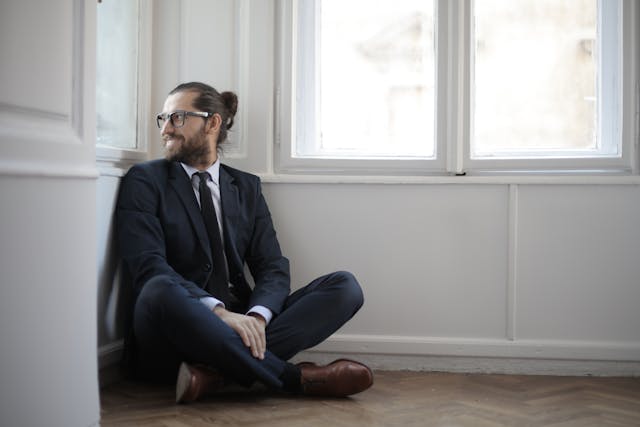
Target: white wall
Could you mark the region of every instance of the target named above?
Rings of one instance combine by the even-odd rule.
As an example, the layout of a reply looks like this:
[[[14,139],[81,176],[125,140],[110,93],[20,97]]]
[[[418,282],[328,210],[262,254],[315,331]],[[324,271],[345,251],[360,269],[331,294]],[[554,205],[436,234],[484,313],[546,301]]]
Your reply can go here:
[[[341,331],[303,357],[324,361],[338,354],[352,354],[380,368],[541,373],[640,374],[640,262],[640,180],[636,177],[601,178],[587,177],[486,177],[384,178],[281,176],[273,172],[274,74],[275,46],[274,1],[156,1],[155,5],[156,46],[154,50],[153,111],[160,108],[167,91],[181,81],[202,80],[222,90],[234,90],[240,94],[240,113],[233,137],[235,145],[224,161],[261,175],[283,249],[292,262],[293,287],[301,286],[316,276],[332,270],[345,269],[355,272],[365,290],[366,306]],[[210,39],[210,46],[192,42]],[[225,25],[204,25],[223,20]],[[178,56],[160,53],[180,51]]]
[[[94,156],[95,136],[95,1],[71,1],[53,0],[45,2],[24,1],[2,2],[0,6],[0,52],[3,59],[0,71],[0,243],[2,254],[0,261],[0,426],[94,426],[99,420],[96,337],[96,172]]]
[[[224,90],[250,88],[243,105],[248,126],[237,131],[243,154],[227,156],[227,162],[260,174],[285,253],[292,259],[293,286],[300,286],[320,274],[341,268],[355,272],[365,290],[366,303],[361,312],[338,333],[305,357],[330,358],[336,354],[357,353],[377,367],[428,369],[574,373],[640,373],[640,270],[640,181],[636,178],[622,179],[564,178],[474,178],[376,179],[279,176],[273,173],[273,146],[275,38],[274,2],[218,2],[214,4],[189,2],[189,13],[201,16],[229,15],[235,8],[237,23],[228,27],[245,31],[227,31],[218,27],[183,26],[180,30],[182,40],[199,36],[216,41],[216,45],[235,46],[227,61],[241,65],[236,69],[217,66],[195,49],[182,55],[191,59],[177,74],[178,80],[204,79]]]
[[[120,361],[123,345],[127,313],[131,306],[131,300],[130,295],[127,291],[127,284],[122,281],[120,261],[116,247],[114,213],[121,178],[128,166],[118,167],[105,167],[104,162],[99,162],[99,169],[100,175],[97,181],[97,242],[98,246],[97,299],[97,329],[99,364],[100,369],[110,366],[116,366]],[[106,385],[115,378],[101,378],[101,386]]]
[[[393,184],[330,184],[266,183],[266,193],[285,253],[292,259],[294,284],[301,285],[323,272],[348,268],[356,274],[365,290],[366,304],[360,313],[333,337],[315,350],[332,353],[358,353],[376,367],[539,373],[639,374],[640,346],[640,281],[640,226],[640,185],[621,185]],[[319,361],[331,358],[317,355]]]

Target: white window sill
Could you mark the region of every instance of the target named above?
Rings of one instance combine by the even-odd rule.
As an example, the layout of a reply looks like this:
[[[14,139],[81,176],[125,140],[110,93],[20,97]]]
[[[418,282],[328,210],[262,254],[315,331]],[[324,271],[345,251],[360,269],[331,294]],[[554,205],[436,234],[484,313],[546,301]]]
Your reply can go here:
[[[309,175],[267,174],[258,174],[263,183],[302,184],[466,184],[488,184],[501,185],[518,184],[547,185],[551,184],[560,185],[640,185],[640,175],[591,175],[581,174],[553,175],[549,174],[541,175],[524,175],[520,174],[484,176],[454,176],[450,175],[444,176],[359,176],[337,175]]]
[[[101,176],[122,177],[130,167],[134,164],[144,161],[148,159],[148,153],[145,151],[118,148],[103,146],[96,146],[96,158],[97,168]]]
[[[147,159],[148,153],[145,151],[106,146],[98,145],[96,147],[96,159],[99,161],[143,161]]]

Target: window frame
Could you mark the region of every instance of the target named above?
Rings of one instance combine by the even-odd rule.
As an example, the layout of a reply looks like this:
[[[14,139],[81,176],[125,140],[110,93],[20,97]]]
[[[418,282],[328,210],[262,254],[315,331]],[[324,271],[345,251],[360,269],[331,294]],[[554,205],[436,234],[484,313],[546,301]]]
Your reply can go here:
[[[292,153],[298,133],[295,112],[300,108],[305,121],[310,121],[306,119],[318,109],[314,98],[306,107],[298,104],[295,89],[302,73],[313,78],[317,75],[317,64],[313,61],[308,61],[302,65],[306,68],[300,74],[296,68],[299,44],[296,36],[299,24],[296,18],[299,12],[299,2],[295,0],[281,0],[278,4],[278,13],[276,26],[278,45],[277,53],[276,114],[275,141],[277,148],[274,160],[276,171],[287,173],[347,174],[402,175],[423,175],[442,174],[445,169],[444,156],[437,155],[445,150],[444,139],[437,136],[441,131],[436,120],[435,152],[436,158],[432,159],[404,157],[389,158],[381,157],[358,158],[308,157],[302,158],[293,156]],[[446,26],[436,25],[435,31],[436,37],[436,58],[443,48],[441,41],[445,38],[439,36],[437,32],[446,30]],[[437,85],[436,108],[446,108],[446,105],[439,105],[445,99]],[[315,90],[315,83],[309,79],[302,83],[307,90]],[[315,120],[312,126],[307,126],[306,135],[313,134],[315,130]],[[310,21],[314,33],[317,27],[316,21]],[[436,82],[442,70],[436,66]]]
[[[470,60],[469,72],[470,78],[464,82],[467,101],[463,120],[469,132],[464,145],[463,169],[472,173],[584,173],[594,174],[599,173],[612,173],[619,174],[630,173],[632,169],[632,141],[622,139],[622,112],[623,94],[622,78],[625,73],[622,60],[625,53],[620,42],[626,39],[623,34],[624,26],[621,28],[614,25],[622,22],[623,2],[598,0],[598,33],[602,35],[598,40],[597,47],[599,67],[597,81],[598,98],[602,100],[598,104],[598,136],[603,144],[611,146],[620,142],[619,153],[612,155],[605,154],[589,156],[588,151],[558,152],[558,157],[538,156],[534,154],[514,153],[511,157],[499,155],[473,158],[471,154],[473,131],[473,91],[471,87],[473,83],[474,57],[473,52],[474,42],[474,32],[473,9],[475,0],[469,0],[466,4],[470,11],[467,13],[469,33],[465,38],[468,44],[465,48],[466,55]],[[603,104],[607,105],[609,109],[603,109]],[[606,85],[610,91],[603,90]]]
[[[640,96],[638,88],[638,55],[635,51],[640,45],[640,24],[633,18],[639,14],[640,6],[629,0],[621,0],[620,56],[617,61],[620,65],[619,79],[610,83],[620,89],[620,110],[612,113],[618,115],[620,126],[613,131],[621,141],[621,156],[593,158],[532,158],[514,159],[487,158],[477,159],[471,157],[472,93],[471,93],[473,30],[471,25],[473,0],[436,1],[436,89],[436,159],[380,158],[357,159],[315,158],[298,158],[291,155],[296,133],[295,113],[297,109],[295,87],[299,80],[294,71],[297,58],[297,0],[278,0],[276,12],[276,40],[275,137],[274,166],[277,173],[304,173],[309,174],[426,176],[430,175],[497,174],[638,174],[638,129]]]
[[[131,164],[148,159],[150,127],[148,118],[151,117],[151,67],[153,6],[151,0],[139,0],[138,13],[138,42],[137,91],[136,148],[130,148],[116,147],[98,143],[96,138],[96,159],[103,167],[118,163]]]

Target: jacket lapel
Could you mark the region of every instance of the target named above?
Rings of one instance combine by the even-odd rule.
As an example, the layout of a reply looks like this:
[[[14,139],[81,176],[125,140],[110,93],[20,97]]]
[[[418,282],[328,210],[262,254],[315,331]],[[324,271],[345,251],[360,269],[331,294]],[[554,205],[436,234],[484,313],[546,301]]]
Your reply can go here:
[[[223,216],[223,223],[225,246],[225,250],[227,254],[227,258],[229,261],[229,254],[235,252],[235,246],[239,208],[238,190],[234,182],[234,178],[221,166],[219,179],[220,185],[221,201]]]
[[[192,224],[195,230],[201,245],[206,254],[211,258],[210,247],[208,240],[207,233],[203,218],[196,198],[194,192],[190,178],[178,162],[171,162],[169,168],[169,181],[181,200]]]

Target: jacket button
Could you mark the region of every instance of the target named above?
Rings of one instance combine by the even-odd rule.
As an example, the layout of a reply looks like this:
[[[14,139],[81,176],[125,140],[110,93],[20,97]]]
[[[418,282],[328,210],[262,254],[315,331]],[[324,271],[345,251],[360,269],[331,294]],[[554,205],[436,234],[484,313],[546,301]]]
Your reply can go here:
[[[207,272],[211,271],[212,267],[213,266],[209,263],[206,263],[205,265],[204,263],[203,270]]]

